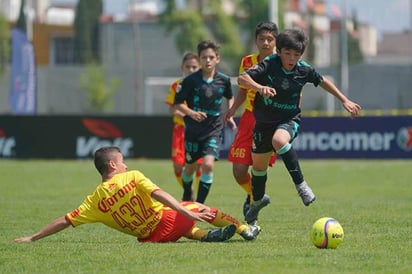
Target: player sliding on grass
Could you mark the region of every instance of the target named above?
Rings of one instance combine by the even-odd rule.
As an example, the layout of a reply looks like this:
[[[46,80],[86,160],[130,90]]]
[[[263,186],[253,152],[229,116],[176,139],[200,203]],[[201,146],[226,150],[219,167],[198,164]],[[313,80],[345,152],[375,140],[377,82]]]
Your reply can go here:
[[[242,224],[236,219],[216,209],[194,202],[179,202],[169,194],[161,189],[137,170],[127,172],[127,166],[123,160],[123,156],[118,147],[102,147],[94,153],[94,165],[102,177],[102,182],[91,195],[89,195],[77,209],[53,221],[37,232],[30,236],[15,239],[15,242],[31,242],[56,233],[70,226],[76,227],[82,224],[91,223],[102,223],[121,232],[135,236],[139,242],[174,242],[183,236],[190,239],[208,242],[220,242],[229,240],[236,232],[246,240],[254,240],[260,232],[260,227]],[[222,228],[211,230],[204,230],[195,226],[195,221],[205,221]]]
[[[340,100],[343,106],[353,117],[359,114],[361,107],[347,98],[331,81],[317,73],[315,69],[301,59],[307,44],[307,38],[301,30],[289,29],[280,33],[276,40],[276,55],[269,56],[262,62],[239,76],[238,81],[239,85],[257,91],[254,103],[254,115],[257,123],[254,128],[252,154],[253,163],[252,170],[252,185],[253,201],[246,215],[246,222],[251,223],[257,219],[259,211],[270,203],[270,198],[265,193],[268,163],[271,155],[274,151],[281,156],[284,163],[304,204],[308,207],[315,199],[315,195],[304,179],[299,163],[297,154],[291,143],[296,138],[301,120],[301,113],[300,104],[302,88],[307,82],[312,83],[316,86],[320,85],[325,90]]]

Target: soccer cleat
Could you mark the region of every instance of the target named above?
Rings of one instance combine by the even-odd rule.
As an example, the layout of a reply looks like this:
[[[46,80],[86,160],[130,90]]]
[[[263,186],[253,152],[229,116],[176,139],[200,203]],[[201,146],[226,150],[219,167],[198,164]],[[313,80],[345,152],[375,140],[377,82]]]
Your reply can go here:
[[[256,239],[256,238],[259,234],[261,232],[261,228],[257,225],[249,225],[248,228],[241,232],[240,234],[244,239],[248,241]]]
[[[223,242],[233,237],[233,236],[236,232],[236,225],[232,224],[231,224],[223,228],[214,229],[209,231],[201,240],[203,242]]]
[[[248,224],[253,224],[257,219],[259,212],[263,207],[267,206],[270,202],[270,198],[269,196],[265,194],[260,201],[253,201],[250,205],[250,207],[247,213],[246,214],[245,219]]]
[[[316,197],[306,182],[307,181],[303,181],[301,184],[297,185],[296,186],[297,191],[303,202],[305,206],[309,206],[314,200],[315,202]]]
[[[248,194],[247,197],[243,205],[243,214],[245,218],[246,216],[246,215],[250,207],[250,197]]]

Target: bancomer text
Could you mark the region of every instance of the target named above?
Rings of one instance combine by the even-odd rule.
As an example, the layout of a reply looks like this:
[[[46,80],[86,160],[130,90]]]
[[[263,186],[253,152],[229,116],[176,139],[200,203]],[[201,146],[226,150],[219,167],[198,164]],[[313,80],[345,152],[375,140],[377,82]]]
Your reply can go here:
[[[328,150],[339,151],[349,151],[354,150],[369,151],[367,150],[376,151],[385,151],[390,150],[391,143],[395,138],[395,134],[391,132],[379,133],[381,132],[373,132],[369,133],[363,132],[350,132],[346,133],[338,132],[321,132],[317,133],[311,132],[302,132],[294,142],[293,145],[297,150],[315,150],[324,151]]]

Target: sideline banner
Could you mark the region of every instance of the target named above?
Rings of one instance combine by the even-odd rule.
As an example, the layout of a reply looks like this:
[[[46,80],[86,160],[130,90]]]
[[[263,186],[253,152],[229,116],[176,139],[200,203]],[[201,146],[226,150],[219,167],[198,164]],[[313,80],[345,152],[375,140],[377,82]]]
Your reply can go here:
[[[171,143],[172,121],[171,117],[120,117],[114,116],[108,117],[100,116],[24,116],[0,116],[0,158],[55,158],[76,159],[91,158],[96,150],[103,146],[118,146],[121,150],[125,157],[132,158],[142,157],[153,158],[169,158],[171,151]]]
[[[412,158],[412,116],[395,116],[383,117],[359,117],[352,119],[347,117],[319,118],[306,118],[302,119],[301,133],[296,140],[292,143],[301,158],[357,158],[373,159],[396,158]]]
[[[126,157],[131,158],[144,157],[170,159],[171,147],[172,118],[168,117],[128,116],[10,116],[0,116],[0,158],[56,158],[79,159],[92,157],[95,150],[102,146],[114,145],[119,146]],[[315,159],[335,158],[340,159],[412,159],[412,116],[384,116],[380,117],[359,117],[353,120],[346,117],[333,117],[303,118],[300,133],[293,144],[297,151],[300,158]],[[223,135],[223,144],[221,152],[221,160],[226,159],[229,148],[235,134],[231,129],[226,128]]]
[[[376,117],[357,117],[353,120],[348,117],[314,117],[302,118],[299,135],[292,143],[298,154],[299,158],[316,159],[332,158],[363,159],[398,159],[407,158],[412,159],[412,116],[378,116]],[[234,135],[228,127],[224,135],[224,149],[221,156],[226,157],[232,140]]]
[[[33,46],[27,38],[26,34],[15,27],[12,31],[12,49],[11,70],[10,93],[9,102],[11,110],[13,114],[35,114],[36,112],[36,70],[34,52]]]

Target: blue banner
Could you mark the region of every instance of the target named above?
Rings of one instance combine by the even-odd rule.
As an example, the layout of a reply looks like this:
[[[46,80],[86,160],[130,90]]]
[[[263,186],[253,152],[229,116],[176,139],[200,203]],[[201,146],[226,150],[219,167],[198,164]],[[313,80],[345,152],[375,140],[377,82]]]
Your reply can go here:
[[[298,154],[299,158],[314,159],[325,159],[329,158],[342,159],[412,159],[412,116],[378,116],[374,117],[357,117],[353,120],[348,117],[315,117],[302,118],[299,134],[292,144]],[[226,128],[223,135],[223,144],[221,154],[221,158],[227,158],[229,147],[234,138],[235,133],[228,128]]]
[[[36,93],[37,89],[36,76],[36,69],[33,45],[28,40],[26,34],[15,27],[12,31],[12,57],[10,91],[9,101],[11,112],[14,114],[36,114]]]
[[[293,144],[300,158],[337,158],[378,159],[412,159],[412,116],[378,116],[374,117],[359,117],[352,119],[345,117],[330,117],[302,118],[301,131]]]

